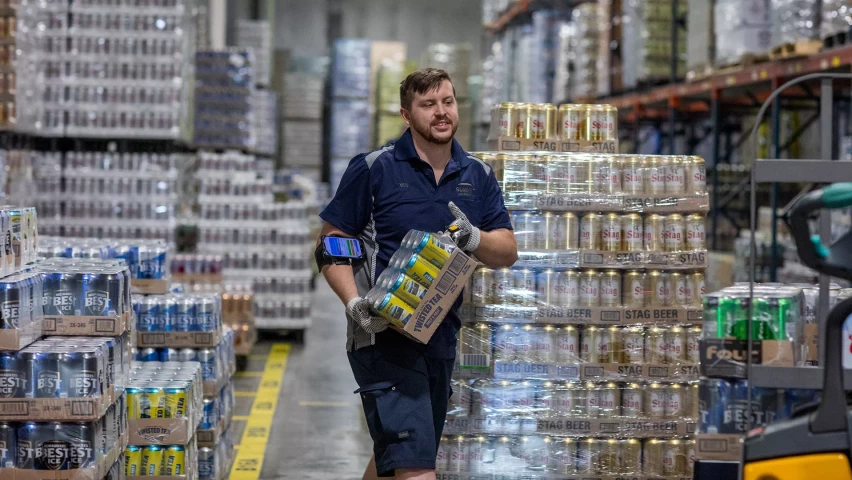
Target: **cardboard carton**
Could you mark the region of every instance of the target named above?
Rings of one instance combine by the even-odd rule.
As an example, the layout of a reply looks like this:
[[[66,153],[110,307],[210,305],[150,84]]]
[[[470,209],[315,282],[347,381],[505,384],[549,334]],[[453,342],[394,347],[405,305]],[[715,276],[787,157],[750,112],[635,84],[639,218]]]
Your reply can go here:
[[[748,341],[725,338],[716,339],[701,339],[700,344],[700,365],[701,375],[712,377],[739,378],[747,378]],[[767,340],[753,340],[751,355],[753,365],[788,367],[796,366],[793,343],[789,341]]]
[[[34,342],[42,336],[42,323],[41,319],[29,324],[24,325],[17,329],[0,329],[0,351],[17,351],[22,349],[28,345]]]
[[[604,153],[613,154],[618,153],[618,140],[600,141],[576,140],[548,139],[526,139],[514,137],[501,137],[494,139],[489,139],[488,144],[489,150],[496,150],[504,152],[527,152],[531,151],[550,152],[573,152]]]
[[[5,421],[95,421],[101,418],[115,401],[116,395],[113,390],[102,396],[82,398],[18,398],[0,399],[0,420]]]
[[[730,461],[741,461],[742,457],[742,442],[743,436],[736,434],[696,434],[696,447],[695,451],[696,459],[701,460]]]
[[[221,329],[211,332],[137,332],[137,348],[213,348],[217,346],[221,340],[222,334]]]
[[[131,329],[131,312],[126,312],[121,315],[109,316],[59,316],[47,315],[43,317],[43,335],[74,336],[119,336]]]
[[[135,279],[131,279],[131,294],[142,294],[161,295],[169,293],[169,279]]]

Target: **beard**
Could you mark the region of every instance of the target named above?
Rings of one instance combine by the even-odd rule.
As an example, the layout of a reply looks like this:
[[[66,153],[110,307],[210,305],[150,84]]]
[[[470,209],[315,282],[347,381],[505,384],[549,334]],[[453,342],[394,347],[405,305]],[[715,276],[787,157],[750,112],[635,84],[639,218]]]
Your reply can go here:
[[[422,125],[412,121],[411,127],[422,137],[429,142],[438,145],[444,145],[452,141],[458,128],[458,123],[452,124],[452,130],[449,136],[445,138],[438,138],[433,135],[431,131],[431,123],[426,125]],[[451,122],[448,118],[446,121]]]

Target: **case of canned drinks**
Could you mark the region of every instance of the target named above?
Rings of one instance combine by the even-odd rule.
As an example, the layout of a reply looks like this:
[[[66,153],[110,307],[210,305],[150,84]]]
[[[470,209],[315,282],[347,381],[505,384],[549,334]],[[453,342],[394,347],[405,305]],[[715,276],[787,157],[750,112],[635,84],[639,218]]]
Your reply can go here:
[[[140,333],[163,332],[198,332],[219,333],[222,328],[222,316],[221,297],[216,294],[168,294],[166,295],[134,296],[132,302],[136,318],[136,330]],[[140,346],[146,343],[140,341]]]
[[[221,255],[178,254],[176,254],[171,261],[171,268],[172,280],[176,282],[194,284],[193,283],[218,284],[222,282],[222,273],[224,261]]]
[[[42,275],[34,271],[15,274],[0,279],[0,335],[0,350],[18,350],[32,343],[42,335],[44,313],[43,280]]]
[[[496,479],[547,478],[591,478],[600,479],[635,478],[667,478],[692,479],[695,441],[688,438],[613,439],[589,437],[563,437],[543,435],[472,436],[468,435],[449,435],[442,438],[437,457],[437,468],[440,479],[444,475]]]
[[[212,446],[221,442],[223,433],[229,430],[232,419],[235,402],[234,389],[233,383],[228,383],[221,391],[218,395],[204,398],[202,419],[196,432],[196,440],[199,445],[206,446]]]
[[[558,106],[551,104],[511,103],[501,103],[493,106],[491,110],[491,126],[488,138],[490,143],[496,150],[509,151],[554,151],[561,152],[594,151],[614,154],[618,152],[618,111],[613,105],[596,105],[566,104]]]
[[[199,479],[208,480],[224,480],[230,472],[230,468],[234,458],[233,444],[230,431],[225,431],[221,437],[219,443],[214,446],[200,446],[198,449],[198,471]]]
[[[255,132],[253,128],[253,115],[252,94],[255,82],[255,57],[252,49],[230,48],[223,50],[206,50],[197,52],[195,58],[195,90],[194,145],[204,148],[217,148],[254,149],[256,144]]]
[[[127,409],[130,428],[130,445],[187,445],[192,439],[203,417],[203,402],[204,392],[201,363],[192,361],[186,362],[170,361],[168,362],[137,362],[132,365],[130,385],[127,389]],[[147,433],[150,428],[163,428],[169,434],[153,436]]]
[[[139,477],[156,477],[160,480],[198,480],[198,449],[193,441],[185,445],[129,445],[124,453],[124,462],[121,472],[121,479]]]

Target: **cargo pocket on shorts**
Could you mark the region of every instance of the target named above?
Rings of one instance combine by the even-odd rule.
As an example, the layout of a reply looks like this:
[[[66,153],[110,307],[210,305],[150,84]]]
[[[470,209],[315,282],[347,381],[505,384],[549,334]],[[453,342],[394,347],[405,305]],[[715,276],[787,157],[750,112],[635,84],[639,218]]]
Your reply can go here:
[[[402,396],[398,390],[399,382],[383,381],[361,387],[353,393],[361,395],[364,408],[366,420],[373,441],[378,444],[386,445],[415,439],[415,431],[404,429],[403,426],[407,413]]]

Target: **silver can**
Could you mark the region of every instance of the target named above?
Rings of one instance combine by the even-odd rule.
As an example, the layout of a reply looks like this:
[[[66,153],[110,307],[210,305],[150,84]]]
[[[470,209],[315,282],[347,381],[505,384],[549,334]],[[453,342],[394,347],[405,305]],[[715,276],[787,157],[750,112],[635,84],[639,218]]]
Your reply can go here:
[[[580,351],[579,330],[576,326],[566,325],[558,328],[556,332],[556,344],[555,361],[559,364],[567,365],[579,363],[580,357]]]
[[[512,293],[513,303],[523,306],[536,306],[536,283],[534,271],[527,269],[521,269],[519,270],[513,270],[513,289]]]
[[[530,332],[532,349],[531,360],[537,363],[542,363],[547,364],[555,362],[556,358],[557,340],[557,329],[551,326],[538,326],[533,328]]]
[[[644,414],[643,405],[644,396],[643,393],[642,385],[634,383],[625,385],[625,386],[621,393],[621,415],[626,418],[637,419],[642,418]]]
[[[557,291],[559,295],[557,298],[560,304],[570,307],[580,305],[580,275],[577,271],[570,270],[558,272],[557,281]]]

